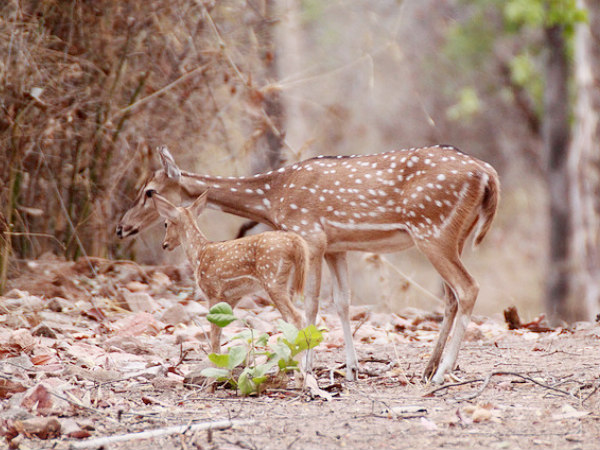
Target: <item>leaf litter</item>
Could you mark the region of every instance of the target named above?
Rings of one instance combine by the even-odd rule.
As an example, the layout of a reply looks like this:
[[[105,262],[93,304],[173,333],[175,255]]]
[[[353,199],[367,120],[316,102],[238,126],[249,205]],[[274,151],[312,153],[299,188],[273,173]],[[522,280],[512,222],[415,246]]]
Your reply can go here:
[[[459,356],[459,366],[441,387],[424,384],[420,377],[440,327],[442,313],[410,309],[389,315],[367,306],[351,307],[351,318],[361,370],[358,382],[345,382],[343,335],[331,301],[323,299],[318,327],[326,330],[324,342],[315,350],[315,376],[308,377],[303,390],[290,378],[268,386],[260,396],[242,397],[232,390],[212,385],[197,374],[210,365],[208,336],[207,305],[194,291],[189,270],[179,266],[140,266],[127,261],[116,262],[97,258],[68,263],[53,256],[26,263],[19,277],[11,280],[11,289],[0,301],[0,448],[121,448],[170,447],[193,448],[558,448],[595,449],[600,438],[600,328],[597,323],[579,323],[570,329],[548,327],[541,317],[522,325],[512,310],[509,325],[486,317],[473,317]],[[279,313],[261,297],[243,300],[235,312],[258,331],[274,335]],[[244,328],[235,322],[223,330],[223,347],[237,344],[229,340]]]

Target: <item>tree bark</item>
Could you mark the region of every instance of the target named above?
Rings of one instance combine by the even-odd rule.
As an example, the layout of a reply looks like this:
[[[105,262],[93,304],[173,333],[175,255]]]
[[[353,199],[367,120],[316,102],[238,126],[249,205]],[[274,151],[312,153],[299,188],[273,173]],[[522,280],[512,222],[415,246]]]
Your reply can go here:
[[[575,45],[575,81],[577,92],[577,97],[574,114],[573,140],[570,149],[569,166],[572,231],[571,235],[571,280],[573,293],[572,312],[574,318],[592,320],[600,311],[600,3],[596,0],[578,0],[578,7],[588,10],[588,22],[579,24],[576,32]]]
[[[546,83],[544,95],[545,110],[543,128],[543,139],[548,166],[547,179],[549,193],[550,223],[549,263],[546,286],[546,309],[551,322],[556,323],[562,320],[568,321],[572,319],[567,308],[569,291],[569,269],[568,265],[570,228],[570,216],[567,168],[568,147],[570,135],[569,126],[568,88],[569,67],[567,57],[563,28],[557,25],[545,28],[545,36],[548,55],[546,62]]]
[[[267,145],[267,158],[268,169],[275,169],[281,167],[285,161],[282,154],[285,136],[284,127],[285,117],[285,113],[280,93],[278,90],[271,90],[265,95],[264,106],[265,112],[272,122],[273,126],[267,126],[265,134]],[[263,43],[264,60],[268,82],[272,82],[280,78],[279,74],[278,61],[280,57],[274,30],[275,25],[276,9],[275,0],[265,0],[266,19],[264,24],[266,40]]]
[[[283,153],[286,135],[285,130],[286,111],[281,96],[281,92],[277,89],[264,89],[262,95],[257,127],[254,134],[258,136],[254,152],[250,161],[252,173],[259,173],[279,168],[286,162]],[[277,2],[273,0],[264,0],[252,4],[252,9],[258,18],[253,27],[257,43],[257,49],[264,71],[259,77],[259,86],[264,87],[271,83],[275,83],[281,78],[279,61],[281,57],[280,45],[276,30],[279,22]]]

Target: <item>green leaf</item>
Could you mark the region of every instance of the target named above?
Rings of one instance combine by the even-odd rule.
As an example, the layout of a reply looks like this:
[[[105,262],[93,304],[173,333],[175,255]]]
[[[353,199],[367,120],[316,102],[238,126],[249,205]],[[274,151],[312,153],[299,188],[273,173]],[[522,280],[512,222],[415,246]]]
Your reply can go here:
[[[451,120],[469,119],[478,113],[481,109],[481,104],[479,98],[475,89],[471,87],[464,87],[458,93],[458,101],[446,110],[446,116]]]
[[[229,348],[229,354],[228,369],[232,369],[238,366],[243,363],[246,359],[247,354],[247,350],[245,346],[237,346]]]
[[[239,377],[237,386],[243,396],[256,392],[257,388],[250,376],[248,368],[246,368]]]
[[[292,359],[292,351],[290,347],[292,345],[286,340],[279,338],[277,343],[272,346],[273,353],[271,357],[275,360],[282,360],[286,361]]]
[[[546,13],[545,8],[541,0],[509,0],[506,4],[504,10],[504,15],[508,22],[516,24],[522,24],[537,27],[541,26],[545,23]]]
[[[238,380],[238,387],[242,395],[248,395],[255,392],[258,393],[261,384],[268,380],[267,373],[275,363],[269,362],[268,363],[260,364],[254,367],[246,367],[243,371]]]
[[[256,387],[257,392],[258,392],[260,385],[267,381],[269,377],[265,376],[260,376],[262,377],[256,377],[252,380]]]
[[[261,334],[256,340],[256,345],[259,346],[263,347],[267,346],[269,337],[270,336],[266,333]]]
[[[292,370],[296,370],[298,367],[298,362],[292,359],[285,360],[283,359],[279,359],[278,361],[278,365],[279,369],[283,372],[287,372]]]
[[[234,321],[238,319],[233,313],[233,311],[230,305],[224,302],[220,302],[212,307],[209,312],[207,316],[208,321],[217,325],[222,328],[228,325]]]
[[[294,342],[298,335],[298,329],[293,325],[282,320],[278,320],[278,329],[282,332],[285,339],[289,342]]]
[[[214,363],[217,367],[226,368],[228,368],[230,359],[230,355],[228,354],[222,354],[210,353],[208,356],[209,360]]]
[[[231,374],[229,370],[220,368],[209,367],[202,370],[201,375],[208,378],[213,378],[222,381],[229,379]]]
[[[319,345],[323,340],[323,336],[322,332],[318,330],[314,324],[312,324],[307,327],[299,331],[297,338],[296,336],[295,344],[302,350],[311,349]]]
[[[240,332],[231,338],[233,340],[242,340],[248,343],[252,342],[253,336],[253,330],[249,329],[245,329]]]
[[[250,370],[251,375],[255,382],[256,383],[258,384],[256,380],[257,378],[261,378],[265,377],[266,373],[274,366],[275,362],[271,361],[265,363],[257,365],[258,366],[253,367],[251,371]]]

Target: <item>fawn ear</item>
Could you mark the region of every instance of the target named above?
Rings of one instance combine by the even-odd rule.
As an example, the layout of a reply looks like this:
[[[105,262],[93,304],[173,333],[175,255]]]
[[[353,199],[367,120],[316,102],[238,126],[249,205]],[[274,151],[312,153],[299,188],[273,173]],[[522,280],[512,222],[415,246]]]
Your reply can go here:
[[[200,215],[201,212],[205,209],[207,201],[208,194],[208,190],[207,190],[200,195],[188,208],[193,215],[196,216]]]
[[[154,206],[161,217],[172,220],[177,218],[179,213],[176,206],[169,201],[165,198],[156,193],[154,193],[151,198]]]
[[[175,162],[173,157],[166,146],[164,145],[157,148],[161,162],[167,176],[167,177],[175,180],[179,179],[181,175],[181,171],[177,166]]]

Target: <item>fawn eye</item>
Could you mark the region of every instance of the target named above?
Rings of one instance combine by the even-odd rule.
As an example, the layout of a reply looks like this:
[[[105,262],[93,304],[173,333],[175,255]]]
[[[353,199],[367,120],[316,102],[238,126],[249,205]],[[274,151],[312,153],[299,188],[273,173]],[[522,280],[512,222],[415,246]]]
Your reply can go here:
[[[165,229],[166,227],[167,229],[167,225],[168,226],[166,222],[164,224]]]
[[[151,198],[154,193],[156,193],[156,190],[152,189],[150,189],[145,192],[146,197]]]

